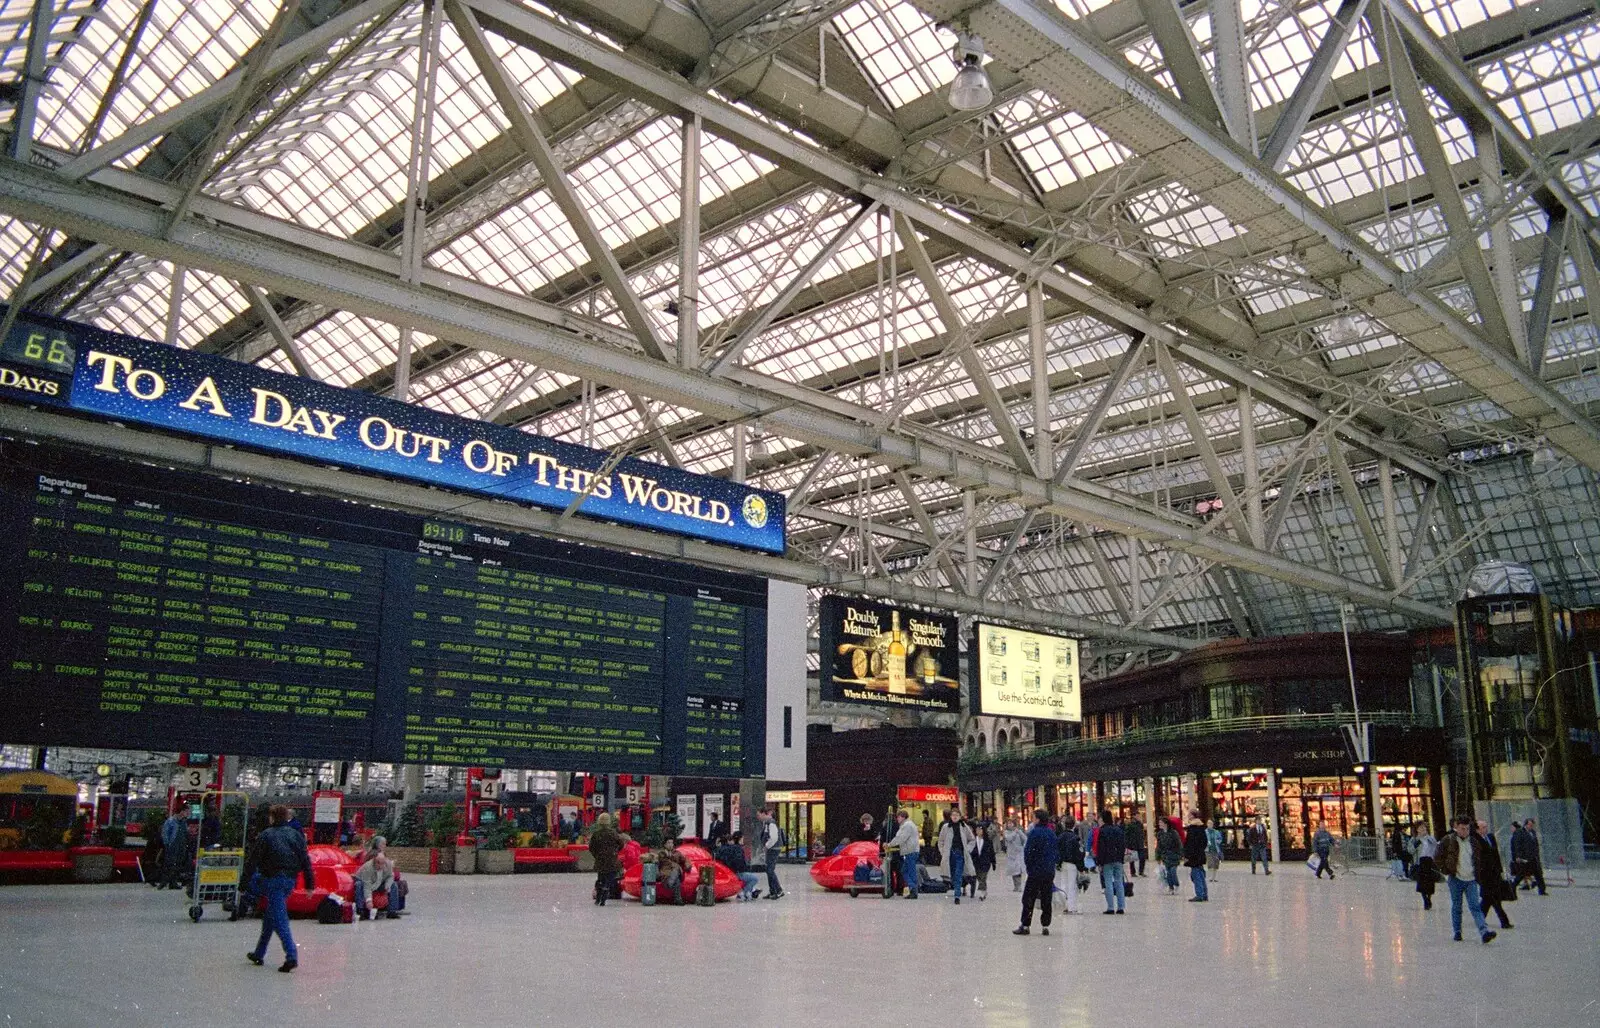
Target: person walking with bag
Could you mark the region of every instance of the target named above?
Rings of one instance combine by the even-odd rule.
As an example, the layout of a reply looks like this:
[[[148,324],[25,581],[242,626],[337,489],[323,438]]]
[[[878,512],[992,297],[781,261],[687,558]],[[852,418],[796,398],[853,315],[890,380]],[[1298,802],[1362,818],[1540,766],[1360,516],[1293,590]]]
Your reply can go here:
[[[1222,858],[1223,835],[1218,826],[1218,822],[1214,817],[1205,829],[1206,843],[1207,867],[1210,877],[1210,881],[1215,882]]]
[[[1157,858],[1162,866],[1163,881],[1167,888],[1169,894],[1175,894],[1179,888],[1177,869],[1183,859],[1183,842],[1175,819],[1169,818],[1162,826],[1157,836]]]
[[[1425,910],[1432,909],[1434,891],[1440,877],[1436,862],[1440,843],[1438,839],[1430,834],[1419,834],[1416,840],[1415,889],[1422,896]]]
[[[1540,896],[1547,896],[1547,891],[1542,869],[1539,841],[1537,836],[1535,819],[1530,818],[1514,830],[1511,837],[1511,873],[1517,885],[1530,878]]]
[[[972,868],[975,878],[975,894],[979,901],[986,901],[988,873],[996,867],[997,860],[988,825],[980,825],[975,834],[972,849]]]
[[[291,933],[286,900],[294,888],[296,877],[303,877],[306,891],[313,891],[315,887],[314,873],[303,833],[289,825],[289,809],[283,805],[275,805],[269,811],[270,827],[259,835],[248,865],[261,875],[267,902],[266,911],[257,945],[246,957],[253,965],[262,966],[271,937],[276,933],[284,949],[285,961],[277,970],[285,973],[292,972],[298,966],[297,949]]]
[[[1029,934],[1034,904],[1041,906],[1040,916],[1041,934],[1048,936],[1053,913],[1051,892],[1058,856],[1056,833],[1048,825],[1048,815],[1044,809],[1037,809],[1034,815],[1035,821],[1022,848],[1027,878],[1022,898],[1021,924],[1012,934],[1025,936]]]
[[[1065,880],[1058,874],[1057,886],[1063,894],[1065,913],[1078,914],[1079,877],[1084,873],[1085,856],[1082,844],[1071,817],[1067,814],[1062,831],[1058,835],[1058,857]]]
[[[1330,861],[1333,839],[1325,825],[1320,825],[1313,839],[1313,847],[1316,859],[1315,876],[1320,879],[1324,871],[1327,871],[1329,880],[1333,880],[1335,876],[1332,870]]]
[[[1014,892],[1021,892],[1025,867],[1025,851],[1026,837],[1015,819],[1008,819],[1002,839],[1005,855],[1005,873],[1012,878]]]
[[[1187,828],[1184,843],[1184,865],[1190,868],[1190,876],[1195,894],[1189,902],[1208,902],[1208,895],[1206,877],[1206,867],[1209,850],[1206,827],[1196,812]]]
[[[1125,835],[1122,828],[1113,822],[1111,811],[1106,809],[1101,811],[1101,823],[1095,833],[1093,850],[1096,863],[1100,870],[1107,907],[1104,914],[1124,914],[1125,899],[1124,864],[1126,854]]]
[[[1475,868],[1476,877],[1480,891],[1480,903],[1484,916],[1493,908],[1498,917],[1501,929],[1510,929],[1514,927],[1506,913],[1502,904],[1507,897],[1515,899],[1514,890],[1509,888],[1501,857],[1487,830],[1487,823],[1479,820],[1477,827],[1486,844],[1484,858]]]
[[[1445,836],[1440,846],[1437,861],[1440,872],[1448,882],[1451,898],[1452,927],[1454,941],[1462,941],[1461,926],[1463,905],[1468,907],[1484,944],[1490,943],[1498,934],[1489,929],[1481,905],[1481,897],[1476,871],[1479,864],[1487,858],[1488,845],[1473,829],[1472,819],[1464,814],[1456,816],[1453,823],[1453,832]]]
[[[938,846],[943,864],[948,873],[954,905],[959,905],[964,882],[967,860],[974,838],[972,831],[959,810],[946,811],[944,822],[938,834]]]

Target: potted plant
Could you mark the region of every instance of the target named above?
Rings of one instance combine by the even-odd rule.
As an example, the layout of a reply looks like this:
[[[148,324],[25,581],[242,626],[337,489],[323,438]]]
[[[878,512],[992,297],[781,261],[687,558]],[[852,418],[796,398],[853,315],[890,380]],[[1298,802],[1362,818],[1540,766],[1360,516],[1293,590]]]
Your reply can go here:
[[[428,819],[427,830],[431,847],[438,850],[440,859],[439,867],[440,873],[474,873],[475,863],[471,847],[459,847],[457,841],[463,827],[461,814],[453,803],[447,803]]]
[[[509,820],[501,820],[489,825],[478,848],[477,865],[478,873],[495,874],[510,874],[515,870],[515,854],[512,848],[519,834],[516,824]]]
[[[388,845],[386,851],[398,870],[407,874],[427,874],[430,869],[430,851],[426,844],[423,822],[419,804],[413,801],[402,808],[397,818],[385,825],[381,833],[386,837]]]

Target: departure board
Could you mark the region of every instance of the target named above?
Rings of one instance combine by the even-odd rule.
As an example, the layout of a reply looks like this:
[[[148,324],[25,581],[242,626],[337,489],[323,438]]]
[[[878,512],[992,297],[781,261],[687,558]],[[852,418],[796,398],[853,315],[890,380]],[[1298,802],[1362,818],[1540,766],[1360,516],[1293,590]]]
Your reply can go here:
[[[6,443],[7,468],[0,476],[1,625],[0,714],[5,741],[552,769],[746,776],[762,771],[765,709],[765,585],[764,581],[289,492]]]

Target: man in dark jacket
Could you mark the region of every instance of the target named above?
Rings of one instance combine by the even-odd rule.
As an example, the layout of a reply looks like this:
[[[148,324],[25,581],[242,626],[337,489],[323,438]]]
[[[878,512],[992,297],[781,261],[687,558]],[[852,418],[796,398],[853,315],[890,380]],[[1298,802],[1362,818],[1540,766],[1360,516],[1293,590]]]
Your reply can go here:
[[[1259,815],[1252,824],[1247,827],[1245,835],[1245,840],[1251,856],[1251,874],[1256,874],[1256,865],[1259,860],[1266,875],[1272,874],[1267,858],[1269,841],[1268,833]]]
[[[1100,871],[1107,907],[1105,914],[1123,914],[1125,901],[1124,864],[1126,857],[1126,841],[1124,831],[1120,826],[1114,823],[1111,811],[1107,809],[1101,811],[1101,824],[1095,836],[1094,857]]]
[[[1496,912],[1502,929],[1514,928],[1502,904],[1507,891],[1508,884],[1501,856],[1485,821],[1478,821],[1477,826],[1479,835],[1483,836],[1487,844],[1483,860],[1475,866],[1475,875],[1480,891],[1480,906],[1486,917],[1492,908]]]
[[[1140,877],[1146,877],[1147,851],[1148,844],[1145,825],[1136,815],[1130,817],[1125,827],[1125,843],[1129,852],[1129,872],[1130,876],[1136,873]]]
[[[1184,866],[1189,867],[1195,894],[1189,902],[1206,902],[1208,898],[1206,875],[1206,863],[1207,841],[1205,826],[1198,813],[1194,813],[1184,838]]]
[[[594,889],[594,902],[598,905],[605,905],[606,901],[614,895],[616,883],[623,870],[620,860],[620,853],[625,843],[623,837],[614,827],[610,813],[600,813],[596,818],[589,840],[589,852],[593,861],[597,877]]]
[[[1056,834],[1048,824],[1049,816],[1045,810],[1039,809],[1034,814],[1035,820],[1024,845],[1024,863],[1027,875],[1022,900],[1021,926],[1012,932],[1017,935],[1030,935],[1033,907],[1036,901],[1041,907],[1040,919],[1041,934],[1048,935],[1052,917],[1052,889],[1058,858]]]
[[[1541,896],[1547,895],[1546,885],[1543,877],[1539,843],[1536,833],[1536,822],[1532,817],[1513,831],[1510,842],[1511,850],[1511,872],[1519,885],[1525,879],[1531,879]]]
[[[272,806],[269,815],[270,827],[259,835],[247,866],[260,874],[267,902],[266,912],[257,946],[246,956],[250,962],[259,966],[263,964],[266,950],[273,934],[277,933],[284,950],[285,960],[278,970],[285,973],[293,971],[298,965],[296,947],[291,933],[286,903],[287,895],[294,890],[296,876],[303,876],[306,891],[315,889],[314,873],[303,833],[289,826],[289,809],[283,805]]]
[[[1437,858],[1438,872],[1445,877],[1451,894],[1453,938],[1461,942],[1461,919],[1463,903],[1468,906],[1483,943],[1490,943],[1498,934],[1489,929],[1481,905],[1481,896],[1476,872],[1488,859],[1488,845],[1474,830],[1472,819],[1463,813],[1453,818],[1453,833],[1446,835],[1440,846]]]

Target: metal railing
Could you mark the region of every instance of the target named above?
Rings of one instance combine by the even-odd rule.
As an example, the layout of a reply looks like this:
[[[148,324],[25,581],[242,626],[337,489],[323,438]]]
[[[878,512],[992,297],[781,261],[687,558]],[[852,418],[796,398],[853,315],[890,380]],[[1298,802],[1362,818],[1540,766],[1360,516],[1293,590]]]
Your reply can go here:
[[[1227,734],[1279,730],[1332,730],[1351,723],[1352,715],[1344,712],[1253,716],[1212,719],[1138,728],[1112,736],[1070,739],[1026,749],[1008,747],[991,754],[962,754],[958,761],[958,773],[970,773],[1044,761],[1057,757],[1155,743],[1176,742]],[[1409,712],[1374,711],[1363,713],[1362,719],[1381,727],[1432,727],[1431,719]]]

